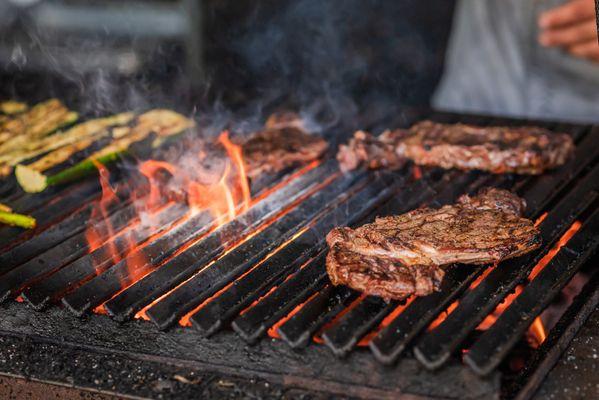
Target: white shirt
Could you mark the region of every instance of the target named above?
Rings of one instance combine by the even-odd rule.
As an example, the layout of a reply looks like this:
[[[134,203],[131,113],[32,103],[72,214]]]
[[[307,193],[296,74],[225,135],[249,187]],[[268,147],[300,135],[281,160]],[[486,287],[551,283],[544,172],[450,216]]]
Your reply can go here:
[[[541,119],[556,119],[595,122],[599,122],[599,64],[571,56],[560,49],[542,47],[538,42],[537,18],[542,12],[563,3],[563,0],[460,0],[457,7],[442,80],[433,98],[433,107],[452,111],[482,113]]]

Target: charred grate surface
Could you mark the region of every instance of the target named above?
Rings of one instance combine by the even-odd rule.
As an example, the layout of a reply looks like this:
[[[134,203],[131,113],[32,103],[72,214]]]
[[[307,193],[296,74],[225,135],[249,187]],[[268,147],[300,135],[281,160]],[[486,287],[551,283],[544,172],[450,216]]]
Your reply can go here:
[[[597,245],[597,210],[599,195],[599,148],[595,146],[599,128],[545,124],[550,130],[571,132],[577,144],[576,154],[567,165],[539,176],[493,175],[482,173],[408,167],[395,173],[358,171],[343,175],[338,170],[336,160],[329,160],[289,181],[231,221],[221,225],[207,212],[185,218],[188,209],[180,204],[165,204],[162,236],[150,239],[151,231],[137,224],[134,206],[126,199],[110,211],[110,221],[119,234],[90,253],[84,230],[94,205],[83,202],[99,198],[99,186],[86,182],[40,197],[23,196],[12,199],[23,210],[38,208],[37,213],[48,216],[39,231],[6,242],[0,261],[0,294],[3,300],[20,295],[38,311],[55,303],[67,305],[64,311],[81,317],[100,305],[114,321],[125,322],[139,316],[151,320],[167,339],[172,332],[218,343],[219,338],[262,346],[264,336],[282,339],[275,345],[295,350],[318,340],[326,345],[310,347],[350,359],[371,352],[382,364],[420,363],[428,369],[459,365],[454,356],[469,347],[465,361],[477,375],[491,374],[544,308],[595,253]],[[437,207],[451,202],[464,193],[473,193],[488,185],[513,190],[528,201],[528,218],[545,218],[539,223],[544,244],[537,251],[492,268],[455,265],[448,268],[440,291],[425,297],[387,303],[379,298],[364,296],[348,288],[331,286],[324,267],[325,236],[334,226],[362,224],[380,215],[399,214],[424,205]],[[519,285],[525,285],[521,293],[491,328],[468,343],[478,325]],[[427,117],[445,122],[518,125],[539,123],[435,113]],[[525,283],[530,273],[575,222],[581,227],[537,276]],[[451,311],[434,329],[430,325],[453,304]],[[145,261],[132,267],[129,261],[142,254]],[[130,238],[138,247],[131,254],[126,244]],[[108,244],[122,258],[115,263]],[[9,230],[1,230],[0,238],[11,238]],[[175,326],[190,323],[192,330]],[[418,361],[410,357],[412,349]]]
[[[309,391],[312,397],[316,391],[326,392],[325,398],[331,396],[363,398],[395,398],[399,396],[474,399],[494,396],[499,389],[499,374],[481,379],[457,363],[453,363],[440,372],[432,373],[422,369],[415,359],[404,359],[393,370],[380,365],[366,352],[352,352],[345,361],[336,360],[323,346],[312,346],[299,355],[282,341],[261,341],[250,348],[232,332],[223,332],[210,338],[205,338],[188,329],[176,327],[167,332],[148,328],[147,322],[136,320],[121,324],[102,315],[90,315],[83,324],[79,318],[64,310],[54,307],[42,313],[22,307],[14,302],[0,305],[0,332],[2,343],[0,347],[0,371],[42,379],[63,381],[74,371],[82,370],[71,384],[99,388],[107,388],[103,380],[96,384],[92,380],[101,377],[112,380],[120,393],[147,396],[155,376],[168,376],[173,380],[173,373],[186,372],[185,377],[199,374],[217,375],[227,382],[227,376],[245,380],[267,381],[276,386],[293,387]],[[145,378],[146,385],[136,385],[138,374]],[[145,370],[149,370],[149,375],[141,374]],[[245,397],[243,392],[236,397]]]

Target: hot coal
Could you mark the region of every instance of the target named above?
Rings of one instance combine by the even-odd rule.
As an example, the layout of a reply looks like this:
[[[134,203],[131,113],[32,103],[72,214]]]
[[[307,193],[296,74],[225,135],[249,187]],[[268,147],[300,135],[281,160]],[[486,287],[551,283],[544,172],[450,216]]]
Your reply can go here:
[[[401,299],[411,294],[426,295],[437,289],[443,277],[443,271],[438,267],[455,263],[483,265],[497,262],[524,254],[540,246],[539,232],[531,221],[520,216],[524,208],[523,200],[505,190],[485,188],[475,198],[465,195],[459,198],[457,203],[439,208],[420,208],[402,215],[378,218],[374,222],[355,229],[347,228],[336,228],[329,233],[327,240],[331,250],[327,259],[327,270],[333,284],[344,284],[363,292],[388,298]]]

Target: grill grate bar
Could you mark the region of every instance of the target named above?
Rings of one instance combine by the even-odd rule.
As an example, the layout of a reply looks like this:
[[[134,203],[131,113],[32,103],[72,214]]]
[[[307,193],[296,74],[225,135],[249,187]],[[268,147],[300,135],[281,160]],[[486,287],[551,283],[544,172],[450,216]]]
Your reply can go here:
[[[240,244],[208,268],[203,269],[150,308],[146,313],[158,326],[164,329],[177,321],[178,317],[182,316],[225,285],[227,281],[233,279],[250,268],[308,224],[323,208],[324,204],[329,204],[342,195],[357,182],[363,186],[367,183],[365,174],[355,175],[345,175],[334,181],[323,189],[313,194],[284,216],[270,224],[254,237]],[[200,269],[203,265],[197,265],[196,271]]]
[[[183,217],[187,211],[187,206],[180,204],[173,204],[160,211],[152,217],[152,225],[142,225],[138,224],[133,228],[118,235],[109,242],[80,258],[70,263],[55,273],[23,290],[22,297],[36,309],[42,309],[50,302],[56,300],[65,293],[79,286],[95,276],[103,272],[114,264],[114,258],[126,256],[132,245],[136,246],[143,242],[156,233],[166,230],[173,226],[179,218]]]
[[[425,335],[415,348],[415,353],[418,359],[428,368],[433,369],[442,365],[465,339],[469,334],[515,287],[518,283],[524,279],[536,264],[555,242],[585,210],[592,202],[596,196],[589,196],[589,191],[594,189],[599,181],[599,168],[587,176],[565,197],[558,204],[541,224],[540,229],[543,244],[539,250],[519,258],[509,260],[491,272],[487,278],[474,290],[469,292],[460,300],[460,304],[437,328]]]
[[[480,273],[483,267],[466,268],[462,265],[449,266],[439,291],[427,296],[417,298],[392,321],[373,338],[369,345],[370,349],[378,360],[387,365],[394,363],[406,348],[415,338],[423,330],[443,311],[449,306],[451,302],[463,292],[475,279]]]
[[[174,323],[185,314],[201,303],[262,260],[270,253],[288,241],[326,213],[340,202],[345,200],[356,192],[368,186],[368,179],[359,179],[357,184],[352,185],[356,180],[350,175],[341,178],[310,197],[282,218],[276,221],[250,240],[242,244],[207,268],[201,271],[188,281],[149,309],[146,314],[160,327],[164,329]],[[375,186],[382,190],[381,185],[375,182]]]
[[[214,332],[226,322],[235,317],[239,311],[248,306],[266,290],[274,285],[279,280],[298,268],[311,257],[316,255],[325,246],[325,235],[337,224],[351,224],[362,218],[381,202],[389,198],[400,182],[389,185],[379,179],[354,195],[341,206],[339,206],[310,225],[309,229],[268,259],[263,262],[256,268],[237,280],[222,294],[195,313],[192,318],[192,323],[206,334],[210,334]]]
[[[481,336],[470,349],[464,358],[477,374],[485,375],[491,372],[503,359],[524,333],[533,321],[569,281],[589,257],[595,252],[599,242],[597,234],[599,230],[599,211],[595,211],[588,221],[584,225],[539,274],[502,314],[492,327]]]
[[[358,296],[356,292],[349,289],[343,286],[333,286],[329,283],[313,298],[309,301],[295,314],[284,323],[277,328],[277,332],[283,340],[293,348],[300,348],[308,345],[312,336],[323,326],[329,322],[351,302]]]
[[[26,262],[35,256],[62,242],[85,229],[85,223],[81,221],[88,221],[94,206],[87,206],[72,214],[64,220],[48,229],[29,239],[0,254],[0,275],[8,271],[17,266]]]
[[[291,182],[268,197],[234,220],[224,225],[212,233],[206,238],[191,247],[175,258],[140,280],[106,303],[105,307],[111,316],[119,320],[126,320],[146,305],[190,277],[202,266],[208,263],[227,247],[256,229],[281,212],[288,206],[298,200],[311,194],[316,188],[336,171],[337,167],[335,161],[330,161],[310,171]]]
[[[410,342],[442,311],[463,291],[464,285],[468,285],[478,274],[480,269],[464,272],[464,276],[457,278],[455,284],[442,285],[441,291],[429,296],[415,300],[412,304],[385,329],[371,341],[370,346],[374,354],[381,362],[389,364],[393,363],[405,349]],[[581,168],[568,174],[561,174],[542,184],[541,196],[548,196],[541,201],[532,202],[532,207],[528,207],[534,216],[542,210],[538,207],[549,202],[552,191],[547,189],[555,188],[555,181],[558,180],[558,186],[562,188],[566,185],[567,181],[580,172],[586,163],[582,163]],[[506,180],[504,184],[499,183],[494,185],[508,187],[513,184],[512,189],[525,186],[527,182],[533,181],[528,176],[515,179]],[[585,130],[580,128],[573,136],[580,137]],[[588,161],[593,158],[587,156],[581,158]],[[452,279],[449,275],[445,279]]]
[[[265,333],[267,329],[315,292],[323,288],[328,281],[326,272],[324,266],[326,252],[322,251],[319,255],[312,260],[304,267],[279,286],[275,291],[247,310],[232,322],[233,327],[246,341],[253,342]]]
[[[324,332],[322,336],[326,345],[339,357],[344,356],[354,348],[362,337],[373,329],[384,317],[398,306],[400,302],[386,302],[379,298],[372,299],[368,297],[342,317],[337,323]],[[459,194],[474,192],[489,181],[496,182],[502,181],[503,177],[481,176],[477,173],[465,174],[453,180],[453,185],[444,188],[431,202],[437,207],[452,202]],[[403,213],[414,207],[404,207],[394,211],[393,215]]]
[[[42,232],[63,220],[78,210],[82,208],[82,204],[87,204],[96,200],[101,196],[99,181],[96,179],[86,181],[72,188],[67,188],[59,192],[50,199],[44,197],[44,193],[31,195],[26,195],[27,202],[19,203],[10,206],[17,212],[29,214],[36,218],[37,226],[35,233]],[[13,246],[24,241],[31,238],[31,232],[24,232],[18,228],[10,227],[3,227],[0,231],[0,243],[5,243],[9,246]],[[36,199],[37,195],[42,196],[44,201]],[[53,244],[49,244],[47,248],[60,242],[54,242]],[[129,186],[123,185],[123,189]]]
[[[379,297],[371,296],[367,296],[358,304],[338,320],[336,324],[324,331],[322,335],[324,342],[333,352],[337,357],[342,357],[349,353],[358,343],[360,339],[374,328],[378,324],[382,321],[384,317],[396,308],[402,303],[398,301],[392,301],[388,302]]]
[[[0,281],[0,302],[6,300],[10,297],[15,295],[28,284],[40,279],[56,271],[66,264],[73,261],[87,253],[89,249],[89,245],[86,237],[85,232],[81,232],[66,240],[59,245],[50,249],[22,264],[12,269],[7,273],[3,275]],[[136,217],[137,213],[134,206],[130,204],[129,205],[117,211],[109,217],[112,229],[102,228],[107,226],[105,221],[99,221],[97,225],[101,228],[96,230],[98,237],[102,240],[107,239],[112,231],[117,232],[126,227],[128,223]]]
[[[177,250],[178,246],[196,236],[206,232],[213,220],[212,216],[207,212],[202,212],[192,217],[184,223],[177,226],[171,231],[152,242],[145,247],[136,250],[101,274],[96,276],[96,269],[91,259],[87,259],[75,267],[82,269],[78,273],[94,276],[91,280],[82,285],[61,300],[74,314],[81,315],[110,298],[121,289],[134,276],[141,273],[159,263]]]
[[[438,193],[431,185],[429,179],[433,180],[433,186],[438,189],[442,187],[447,188],[452,180],[457,179],[466,182],[471,182],[477,178],[478,174],[461,175],[457,176],[452,172],[436,175],[440,171],[432,170],[423,178],[399,192],[398,196],[381,207],[371,217],[377,215],[401,213],[435,197]],[[331,309],[337,312],[338,303],[333,298],[329,299],[332,303],[331,307],[325,306],[327,300],[318,296],[279,328],[278,333],[293,347],[304,346],[309,337],[324,324],[328,322],[338,312],[332,313]],[[346,288],[347,292],[338,291],[334,294],[343,293],[343,298],[347,296],[352,297],[356,293]]]

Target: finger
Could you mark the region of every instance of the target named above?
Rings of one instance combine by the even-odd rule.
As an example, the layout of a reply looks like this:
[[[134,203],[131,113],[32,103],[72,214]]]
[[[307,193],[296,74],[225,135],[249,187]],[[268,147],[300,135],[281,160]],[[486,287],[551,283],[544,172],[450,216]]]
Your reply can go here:
[[[545,46],[570,46],[579,43],[588,41],[597,38],[597,31],[595,19],[591,19],[578,24],[572,25],[562,28],[546,30],[542,32],[539,38],[540,43]]]
[[[564,5],[554,8],[543,13],[540,17],[538,23],[540,27],[545,29],[569,25],[585,19],[594,18],[595,14],[594,4],[593,0],[575,0],[565,3]]]
[[[584,43],[581,43],[571,47],[568,50],[569,53],[575,56],[592,60],[599,61],[599,45],[596,40],[592,40]]]

